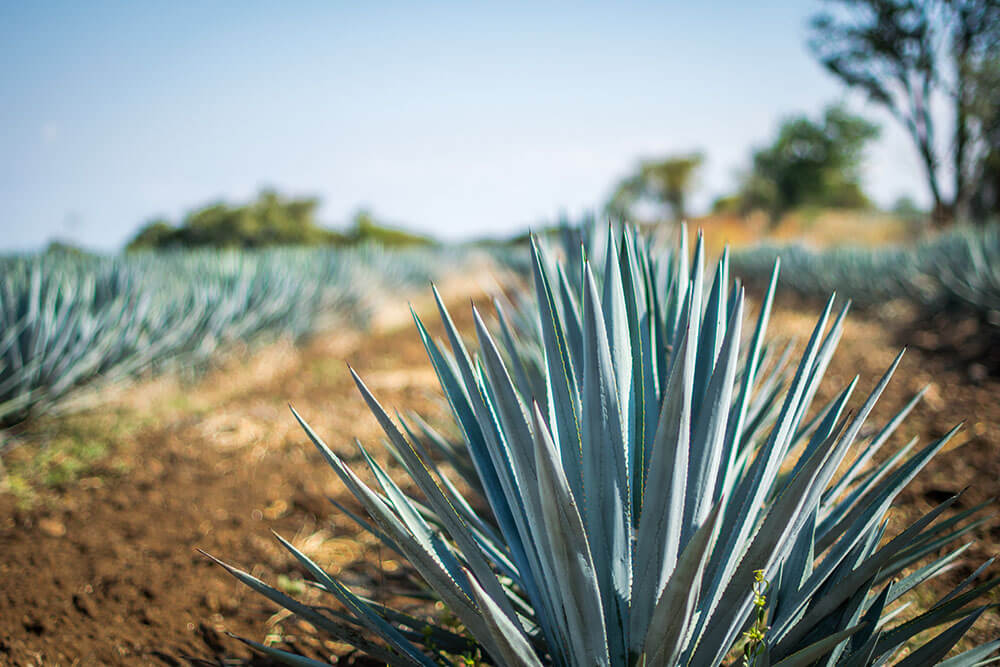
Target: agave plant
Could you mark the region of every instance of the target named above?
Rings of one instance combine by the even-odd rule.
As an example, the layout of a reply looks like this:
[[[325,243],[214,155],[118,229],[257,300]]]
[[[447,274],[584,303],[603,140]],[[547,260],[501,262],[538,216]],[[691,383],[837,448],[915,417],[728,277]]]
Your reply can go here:
[[[740,251],[734,258],[734,266],[747,280],[766,283],[775,259],[780,256],[786,278],[781,285],[807,298],[825,298],[834,291],[847,296],[856,304],[863,307],[876,306],[895,299],[907,299],[922,305],[936,301],[939,291],[934,280],[926,272],[919,253],[913,248],[891,246],[879,248],[861,247],[847,247],[817,250],[795,245],[766,245]]]
[[[978,507],[947,515],[957,496],[937,506],[890,540],[885,537],[886,513],[899,492],[952,435],[918,448],[912,442],[876,465],[870,465],[919,396],[869,437],[860,437],[868,416],[899,362],[898,357],[857,410],[844,414],[857,378],[820,410],[811,405],[842,331],[846,307],[832,318],[833,298],[828,302],[781,397],[774,423],[757,433],[747,417],[770,392],[758,380],[777,266],[747,342],[742,335],[746,306],[742,288],[730,289],[727,259],[722,257],[706,290],[702,239],[690,264],[686,252],[676,253],[666,286],[638,258],[637,239],[627,233],[609,245],[600,281],[585,257],[578,291],[541,248],[531,247],[538,322],[544,351],[541,386],[519,371],[516,350],[499,344],[478,312],[474,314],[478,353],[472,356],[439,296],[438,303],[450,351],[414,318],[461,434],[483,498],[465,498],[422,445],[428,432],[418,420],[391,417],[355,373],[356,384],[421,498],[411,496],[361,447],[378,488],[370,487],[295,413],[306,433],[371,518],[355,521],[412,564],[432,594],[457,618],[462,628],[385,607],[349,589],[285,540],[280,541],[342,609],[306,605],[231,565],[222,565],[237,578],[328,634],[392,665],[448,665],[462,655],[501,665],[718,665],[744,654],[744,664],[799,665],[883,665],[918,634],[945,624],[949,627],[911,652],[900,664],[929,666],[942,659],[987,606],[975,602],[999,580],[975,584],[988,562],[930,608],[899,621],[897,599],[954,564],[965,548],[950,546],[978,525]],[[947,660],[948,665],[975,665],[1000,647],[996,641]],[[245,639],[249,645],[291,664],[314,665],[319,662]]]
[[[301,249],[281,248],[256,251],[143,252],[119,257],[77,256],[63,253],[0,257],[0,425],[6,425],[43,410],[50,412],[80,387],[94,381],[113,382],[152,366],[182,361],[185,368],[208,359],[221,347],[270,335],[301,336],[319,327],[330,314],[362,323],[377,301],[379,292],[418,285],[459,262],[448,249],[426,249],[392,252],[374,248],[344,249]]]
[[[588,258],[597,282],[604,284],[603,276],[621,261],[627,261],[641,279],[639,289],[644,292],[641,315],[649,324],[639,328],[646,338],[635,341],[633,350],[643,351],[652,358],[643,362],[636,357],[637,368],[647,362],[654,385],[648,388],[651,397],[669,365],[690,272],[686,227],[682,225],[678,247],[662,253],[656,250],[652,240],[624,227],[619,230],[623,243],[620,250],[611,225],[603,237],[591,223],[579,227],[561,226],[559,232],[560,248],[565,264],[548,264],[547,273],[557,277],[559,307],[565,314],[567,345],[574,349],[570,356],[581,359],[582,327],[578,295],[584,293],[584,259]],[[497,333],[521,397],[537,397],[543,407],[547,402],[545,332],[538,317],[539,305],[535,294],[517,291],[510,300],[503,292],[494,297]],[[748,404],[743,419],[741,448],[760,435],[777,415],[782,384],[788,380],[789,364],[794,348],[794,339],[780,348],[772,341],[760,340],[758,354],[754,356],[755,399]],[[425,444],[437,449],[463,476],[474,489],[479,484],[466,448],[449,443],[416,415],[410,417],[418,422]],[[720,261],[728,272],[728,250]],[[635,386],[636,395],[643,395],[644,386]],[[747,369],[738,366],[737,375],[742,377]],[[549,253],[541,253],[540,260],[548,262]],[[700,259],[705,250],[701,245],[696,254]],[[626,253],[632,257],[615,257],[616,252]],[[614,264],[608,264],[609,254],[614,258]],[[745,354],[740,363],[748,360]]]
[[[734,267],[747,279],[756,282],[766,282],[776,258],[780,257],[788,278],[782,285],[806,297],[823,299],[834,289],[863,306],[876,306],[895,299],[909,300],[930,315],[944,310],[970,312],[994,327],[1000,326],[1000,235],[996,224],[978,228],[958,228],[916,245],[875,248],[863,247],[846,247],[817,251],[798,246],[762,246],[741,251],[734,258]]]
[[[931,255],[932,271],[944,293],[942,300],[945,306],[959,307],[977,313],[983,320],[995,326],[1000,326],[1000,257],[1000,229],[996,224],[983,229],[955,231],[939,245],[939,251]]]

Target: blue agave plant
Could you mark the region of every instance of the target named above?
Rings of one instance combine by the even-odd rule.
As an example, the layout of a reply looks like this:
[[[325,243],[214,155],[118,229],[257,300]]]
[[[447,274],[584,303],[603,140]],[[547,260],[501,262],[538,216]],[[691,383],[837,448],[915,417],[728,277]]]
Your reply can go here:
[[[474,314],[479,353],[471,355],[441,299],[437,298],[449,345],[433,339],[417,316],[413,316],[461,433],[461,446],[450,445],[418,419],[391,418],[356,374],[357,385],[422,498],[411,497],[361,448],[379,488],[365,484],[296,413],[307,434],[372,520],[357,522],[410,562],[434,594],[461,623],[462,631],[382,606],[354,593],[282,538],[281,542],[343,610],[306,605],[227,564],[230,573],[323,631],[393,666],[451,664],[457,655],[477,655],[483,662],[506,665],[719,665],[743,652],[745,663],[791,666],[885,664],[920,632],[948,625],[898,663],[909,667],[940,662],[987,606],[978,601],[998,580],[974,583],[988,563],[929,609],[897,623],[897,599],[952,565],[965,548],[953,544],[977,525],[980,506],[948,516],[956,495],[887,540],[885,516],[895,497],[952,435],[918,448],[912,442],[877,465],[870,464],[919,397],[873,434],[861,439],[862,427],[900,360],[896,360],[856,411],[844,415],[857,378],[823,408],[811,405],[842,331],[846,306],[835,317],[829,300],[786,388],[775,374],[762,373],[767,325],[777,277],[777,265],[748,338],[743,337],[747,305],[742,287],[730,285],[727,254],[718,263],[710,287],[704,283],[704,246],[700,238],[691,262],[685,248],[662,257],[630,231],[609,239],[598,271],[582,252],[574,277],[535,243],[532,247],[538,369],[530,373],[522,354],[532,343],[516,341],[509,321],[500,314],[500,344],[478,312]],[[477,511],[427,452],[426,442],[436,442],[479,492],[491,512]],[[1000,646],[994,641],[945,661],[950,666],[979,664]],[[316,665],[315,661],[244,639],[255,648],[291,664]]]
[[[277,334],[300,336],[313,330],[331,313],[363,323],[379,292],[378,286],[396,290],[422,283],[439,274],[443,267],[456,266],[459,259],[446,249],[386,251],[375,246],[355,249],[318,249],[215,250],[131,253],[120,257],[78,256],[60,253],[0,257],[0,425],[7,425],[43,411],[50,413],[65,406],[67,398],[89,382],[118,382],[154,365],[162,367],[181,359],[183,368],[205,361],[226,344]]]

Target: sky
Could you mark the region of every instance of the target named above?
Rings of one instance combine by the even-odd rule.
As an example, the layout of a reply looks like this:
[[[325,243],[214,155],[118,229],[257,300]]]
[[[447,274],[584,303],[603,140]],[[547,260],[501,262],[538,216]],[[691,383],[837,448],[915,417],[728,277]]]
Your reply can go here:
[[[0,251],[34,249],[56,238],[101,250],[116,250],[150,218],[180,219],[186,211],[216,201],[245,202],[263,187],[322,199],[319,219],[330,226],[343,226],[360,206],[372,209],[377,218],[448,239],[506,235],[565,213],[572,216],[600,207],[618,180],[642,158],[701,149],[708,157],[693,198],[693,212],[705,211],[714,197],[732,190],[752,148],[767,143],[782,118],[798,113],[817,114],[829,102],[842,101],[883,124],[883,135],[865,162],[866,188],[877,202],[886,206],[903,193],[928,201],[916,156],[903,132],[876,108],[849,94],[813,61],[806,46],[808,18],[822,6],[814,1],[743,2],[567,3],[107,2],[0,2]]]

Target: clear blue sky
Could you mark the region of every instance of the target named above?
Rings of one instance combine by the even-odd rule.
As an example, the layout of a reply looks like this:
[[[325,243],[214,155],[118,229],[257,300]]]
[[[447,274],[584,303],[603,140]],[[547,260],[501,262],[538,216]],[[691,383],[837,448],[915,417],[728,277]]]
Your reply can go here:
[[[156,215],[177,219],[184,211],[220,198],[240,202],[268,184],[288,193],[321,196],[323,222],[342,225],[359,206],[371,207],[377,216],[446,238],[508,233],[564,211],[574,214],[602,203],[616,180],[641,157],[702,148],[709,157],[695,199],[696,210],[730,188],[751,147],[767,140],[782,117],[795,112],[816,113],[829,101],[844,99],[842,87],[815,64],[805,48],[807,20],[819,3],[787,0],[769,3],[487,3],[129,2],[6,2],[0,9],[0,196],[3,202],[0,249],[35,248],[56,237],[103,249],[119,248],[142,222]],[[883,138],[866,165],[869,191],[883,204],[905,192],[926,199],[915,156],[899,129],[885,121]],[[853,109],[881,116],[858,99],[847,98]]]

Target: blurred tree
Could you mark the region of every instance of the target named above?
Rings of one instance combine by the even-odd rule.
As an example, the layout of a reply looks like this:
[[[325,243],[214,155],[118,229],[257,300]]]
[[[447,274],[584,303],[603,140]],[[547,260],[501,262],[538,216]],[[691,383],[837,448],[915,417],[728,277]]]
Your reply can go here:
[[[982,157],[975,174],[970,197],[970,213],[973,219],[984,220],[1000,215],[1000,45],[996,45],[993,57],[984,60],[977,70],[974,80],[978,91],[971,106],[971,114],[978,123],[978,130],[983,146]]]
[[[732,215],[741,212],[742,203],[739,194],[727,194],[716,197],[713,201],[711,207],[711,212],[716,215]]]
[[[94,257],[93,253],[79,245],[70,241],[56,239],[49,242],[45,249],[45,254],[70,256],[77,257]]]
[[[154,219],[144,225],[127,245],[127,250],[155,248],[163,248],[180,243],[177,237],[177,229],[164,219]]]
[[[890,213],[899,220],[909,224],[914,232],[927,223],[930,217],[930,213],[923,207],[918,204],[913,198],[908,195],[901,195],[895,201],[889,209]]]
[[[918,205],[914,199],[908,195],[900,195],[889,209],[891,213],[904,218],[916,218],[926,215],[926,211]]]
[[[673,156],[658,160],[641,161],[637,171],[620,182],[606,207],[608,213],[614,217],[629,219],[634,217],[636,205],[645,201],[668,210],[675,220],[684,219],[687,213],[686,200],[694,185],[696,173],[704,161],[704,155],[698,151],[687,155]]]
[[[997,60],[1000,49],[1000,3],[996,0],[828,0],[836,9],[813,17],[810,47],[821,63],[849,86],[864,91],[870,99],[887,108],[906,129],[918,150],[933,201],[933,218],[940,223],[971,214],[975,204],[989,206],[990,172],[996,177],[1000,114],[998,101]],[[936,99],[944,99],[952,112],[945,117],[932,111]],[[949,172],[953,179],[950,198],[945,194],[942,182]],[[943,131],[945,141],[940,141],[938,127],[950,123]]]
[[[393,247],[434,244],[431,239],[379,224],[369,210],[360,210],[354,216],[351,228],[346,234],[320,226],[314,219],[319,200],[312,198],[287,198],[271,190],[262,190],[255,201],[246,205],[234,206],[221,202],[202,207],[187,214],[181,225],[175,227],[165,220],[159,219],[147,223],[127,245],[127,250],[179,247],[254,248],[281,245],[350,245],[362,243],[376,243]]]
[[[286,198],[271,190],[263,190],[255,201],[243,206],[233,206],[220,202],[203,207],[186,215],[181,225],[176,227],[161,219],[154,220],[143,227],[127,246],[129,250],[150,248],[183,247],[230,247],[251,248],[278,245],[300,245],[339,244],[345,240],[343,235],[318,225],[314,216],[319,201],[313,198],[293,199]]]
[[[352,244],[378,243],[387,247],[433,246],[433,240],[427,237],[392,228],[378,222],[370,210],[366,209],[361,209],[354,214],[351,228],[348,232],[348,239]]]
[[[803,206],[814,206],[848,208],[862,208],[871,205],[860,185],[860,167],[866,145],[879,135],[879,128],[865,119],[851,114],[842,107],[835,105],[825,109],[821,122],[817,123],[805,116],[794,117],[783,121],[772,145],[753,151],[751,171],[745,176],[739,195],[742,212],[764,210],[775,223],[786,211]]]

